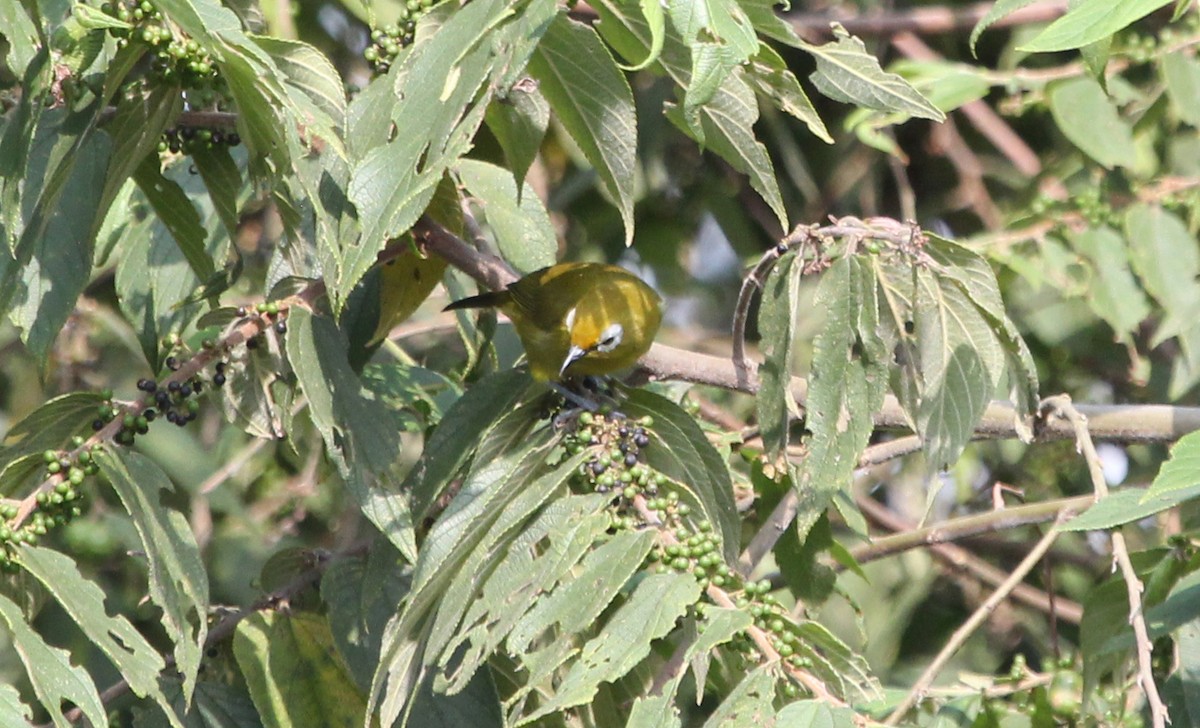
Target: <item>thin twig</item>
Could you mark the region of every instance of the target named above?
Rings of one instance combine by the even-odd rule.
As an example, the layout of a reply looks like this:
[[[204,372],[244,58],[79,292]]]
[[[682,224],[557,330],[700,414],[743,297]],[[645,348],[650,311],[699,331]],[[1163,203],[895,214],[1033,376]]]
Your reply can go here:
[[[1079,513],[1095,502],[1093,497],[1086,495],[1009,507],[1002,510],[991,510],[946,521],[922,528],[912,528],[910,524],[897,520],[884,523],[894,534],[871,539],[870,543],[851,549],[850,553],[858,563],[866,563],[919,547],[964,540],[986,533],[992,533],[1052,521],[1064,512]],[[862,508],[877,503],[865,495],[856,499]],[[880,515],[873,511],[872,516]],[[884,518],[875,518],[882,522]]]
[[[966,572],[972,577],[994,588],[1000,588],[1009,575],[959,545],[937,541],[928,541],[924,544],[932,555],[955,569]],[[1055,619],[1060,619],[1078,625],[1081,621],[1083,609],[1078,603],[1056,596],[1025,583],[1020,583],[1013,588],[1010,595],[1013,600],[1044,613]],[[880,504],[868,498],[860,497],[856,502],[867,517],[900,535],[908,535],[910,526],[906,521]],[[1090,505],[1091,498],[1084,495],[1077,507],[1067,507],[1056,511],[1055,519],[1079,512]]]
[[[809,36],[816,33],[829,34],[831,22],[838,22],[851,34],[861,36],[884,36],[906,31],[925,34],[939,34],[959,32],[973,28],[992,8],[995,3],[983,2],[964,7],[942,6],[915,7],[889,12],[854,14],[843,12],[801,12],[787,13],[782,16],[799,34]],[[1067,2],[1061,0],[1054,2],[1046,2],[1017,10],[997,20],[989,28],[997,29],[1050,21],[1062,15],[1067,10]]]
[[[1049,529],[1034,548],[1009,576],[949,639],[894,711],[885,719],[885,725],[897,725],[925,694],[941,670],[974,632],[980,627],[1003,600],[1007,598],[1037,564],[1059,535],[1057,530]]]
[[[1144,588],[1133,567],[1123,535],[1118,529],[1110,532],[1113,556],[1119,567],[1125,582],[1130,613],[1129,620],[1134,633],[1138,666],[1138,676],[1137,681],[1144,693],[1150,710],[1154,728],[1165,728],[1166,723],[1170,722],[1168,712],[1159,694],[1153,675],[1152,659],[1153,645],[1149,638],[1143,612],[1141,597]],[[1045,399],[1042,404],[1042,412],[1067,420],[1075,430],[1077,447],[1087,463],[1097,502],[1108,496],[1108,487],[1104,477],[1101,461],[1089,432],[1087,418],[1080,413],[1066,394]]]

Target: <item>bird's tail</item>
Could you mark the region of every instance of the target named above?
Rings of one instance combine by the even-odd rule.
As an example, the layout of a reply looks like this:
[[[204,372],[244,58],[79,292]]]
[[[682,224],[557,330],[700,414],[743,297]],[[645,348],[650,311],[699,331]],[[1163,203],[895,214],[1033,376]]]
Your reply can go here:
[[[500,307],[509,300],[510,293],[506,290],[488,292],[458,300],[447,305],[443,310],[447,311],[454,310],[472,308],[489,308]]]

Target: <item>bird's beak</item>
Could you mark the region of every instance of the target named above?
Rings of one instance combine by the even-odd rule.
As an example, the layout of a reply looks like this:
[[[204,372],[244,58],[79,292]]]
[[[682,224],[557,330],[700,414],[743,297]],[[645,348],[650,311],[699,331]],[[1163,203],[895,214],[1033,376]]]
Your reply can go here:
[[[565,370],[573,363],[581,358],[587,353],[586,350],[576,345],[572,345],[569,350],[567,355],[560,369],[559,377],[561,377],[565,374]]]

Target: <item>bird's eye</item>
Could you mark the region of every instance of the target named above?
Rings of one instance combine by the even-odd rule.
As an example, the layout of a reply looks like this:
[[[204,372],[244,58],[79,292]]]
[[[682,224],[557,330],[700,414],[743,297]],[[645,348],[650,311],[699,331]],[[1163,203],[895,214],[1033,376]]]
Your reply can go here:
[[[622,342],[623,329],[620,324],[614,323],[603,331],[594,349],[604,353],[611,351]]]

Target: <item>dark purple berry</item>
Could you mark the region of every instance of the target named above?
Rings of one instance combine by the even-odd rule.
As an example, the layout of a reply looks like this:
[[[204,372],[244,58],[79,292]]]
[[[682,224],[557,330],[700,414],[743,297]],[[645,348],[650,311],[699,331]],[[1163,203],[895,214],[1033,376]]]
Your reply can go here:
[[[226,376],[222,373],[219,372],[213,376],[212,381],[213,385],[217,387],[221,387],[226,381]]]

